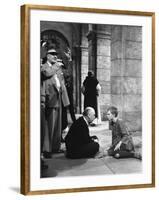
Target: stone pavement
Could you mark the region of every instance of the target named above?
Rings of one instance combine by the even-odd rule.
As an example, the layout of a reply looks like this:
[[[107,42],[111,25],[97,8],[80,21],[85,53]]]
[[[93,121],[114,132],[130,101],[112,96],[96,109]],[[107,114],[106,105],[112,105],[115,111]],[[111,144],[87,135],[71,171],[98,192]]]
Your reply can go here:
[[[117,174],[139,173],[143,172],[142,171],[142,161],[138,160],[134,158],[122,159],[116,159],[112,157],[106,157],[98,159],[93,158],[85,159],[69,159],[64,157],[66,156],[62,153],[63,154],[54,154],[51,159],[45,159],[45,163],[48,165],[48,169],[43,170],[41,174],[41,177],[59,177],[74,176],[95,175]],[[108,123],[106,122],[102,122],[102,124],[95,127],[90,127],[90,135],[97,135],[99,139],[101,148],[103,149],[108,148],[108,147],[111,143],[111,132],[108,128]],[[133,136],[133,139],[135,146],[136,151],[141,151],[141,134],[137,134]],[[65,145],[63,143],[61,148],[65,149]]]

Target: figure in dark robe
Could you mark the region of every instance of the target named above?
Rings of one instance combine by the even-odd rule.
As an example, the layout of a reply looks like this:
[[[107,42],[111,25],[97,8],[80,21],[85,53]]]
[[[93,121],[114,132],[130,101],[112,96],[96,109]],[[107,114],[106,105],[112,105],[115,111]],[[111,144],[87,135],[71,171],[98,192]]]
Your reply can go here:
[[[86,107],[90,107],[94,108],[95,112],[95,117],[98,117],[97,104],[97,96],[98,96],[101,89],[99,82],[95,76],[94,75],[93,71],[90,71],[89,70],[88,75],[85,79],[83,83],[82,90],[83,95],[84,93],[84,110]]]

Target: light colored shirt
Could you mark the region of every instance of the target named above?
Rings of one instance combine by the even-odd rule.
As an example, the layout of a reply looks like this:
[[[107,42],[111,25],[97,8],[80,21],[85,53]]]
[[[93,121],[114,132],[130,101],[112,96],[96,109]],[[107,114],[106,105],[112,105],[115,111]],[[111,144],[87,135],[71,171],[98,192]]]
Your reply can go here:
[[[96,89],[98,93],[98,95],[101,91],[101,87],[99,83],[98,83],[96,87]]]
[[[84,116],[83,117],[83,118],[85,121],[87,125],[89,125],[87,120],[86,120]]]
[[[61,88],[60,82],[57,76],[57,74],[54,75],[54,76],[56,84],[56,86],[59,92],[60,86]]]
[[[54,77],[56,84],[56,86],[59,92],[61,85],[60,84],[59,77],[58,79],[57,74],[55,74]],[[53,65],[49,62],[47,60],[47,62],[49,66],[49,67],[53,67]]]

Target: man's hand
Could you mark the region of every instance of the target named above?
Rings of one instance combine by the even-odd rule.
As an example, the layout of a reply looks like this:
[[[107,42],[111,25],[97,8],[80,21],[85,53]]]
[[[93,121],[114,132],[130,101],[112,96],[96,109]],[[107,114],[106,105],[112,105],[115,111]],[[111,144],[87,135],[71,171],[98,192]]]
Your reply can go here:
[[[67,48],[67,52],[64,52],[64,53],[69,61],[72,61],[71,51],[70,48]]]
[[[121,141],[115,146],[114,151],[120,150],[120,147],[122,143]]]
[[[98,140],[98,137],[94,135],[95,136],[91,136],[91,137],[93,140],[96,139]]]

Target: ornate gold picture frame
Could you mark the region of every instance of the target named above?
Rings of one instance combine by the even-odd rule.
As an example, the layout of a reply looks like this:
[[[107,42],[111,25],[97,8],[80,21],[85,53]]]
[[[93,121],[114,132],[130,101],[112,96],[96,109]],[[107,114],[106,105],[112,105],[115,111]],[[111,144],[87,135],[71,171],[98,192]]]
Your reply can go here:
[[[21,8],[21,193],[25,195],[46,194],[76,192],[97,191],[108,190],[155,187],[155,13],[151,12],[115,10],[89,8],[68,7],[39,5],[23,5]],[[86,171],[78,175],[58,176],[41,176],[40,173],[40,61],[40,41],[46,37],[48,39],[57,39],[60,45],[66,38],[72,54],[71,60],[73,69],[74,87],[73,99],[76,113],[81,115],[83,104],[83,97],[80,90],[84,77],[89,69],[95,69],[96,76],[100,81],[102,88],[100,99],[102,120],[106,121],[105,110],[112,104],[118,106],[121,115],[126,121],[133,131],[135,138],[141,138],[142,148],[142,160],[138,167],[142,170],[129,171],[129,161],[124,160],[127,164],[126,170],[121,171],[116,169],[124,166],[119,160],[111,160],[112,165],[107,166],[107,161],[103,158],[101,172],[106,165],[111,172],[107,174],[106,172],[96,173],[93,164],[98,162],[90,161],[91,165],[86,165]],[[53,36],[47,36],[48,30],[52,30]],[[89,167],[93,170],[94,175],[88,172]],[[51,162],[47,160],[47,164],[52,167]],[[46,31],[42,38],[42,32]],[[99,172],[101,166],[98,164]],[[131,160],[133,167],[133,157]]]

